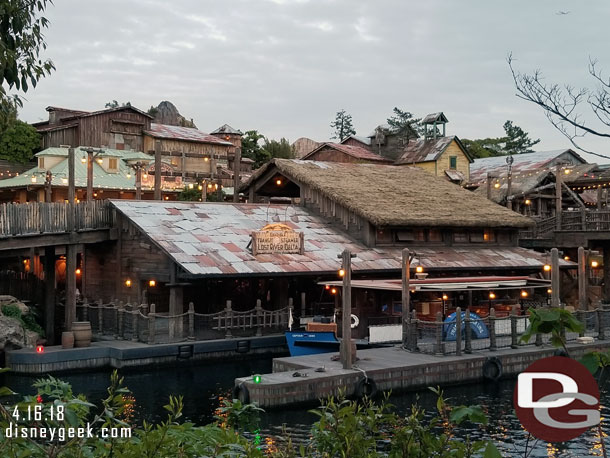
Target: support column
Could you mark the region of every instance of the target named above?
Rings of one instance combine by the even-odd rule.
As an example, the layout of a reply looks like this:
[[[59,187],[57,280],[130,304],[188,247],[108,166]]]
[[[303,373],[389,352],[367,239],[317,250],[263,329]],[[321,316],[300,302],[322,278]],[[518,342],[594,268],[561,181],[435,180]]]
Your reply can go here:
[[[45,292],[45,307],[44,311],[45,331],[48,346],[55,343],[54,329],[55,313],[55,246],[49,246],[45,248],[44,272]]]
[[[587,290],[586,292],[587,284],[587,277],[586,260],[585,251],[583,247],[578,247],[578,298],[579,310],[583,311],[587,309]]]
[[[604,282],[603,293],[603,303],[610,303],[610,244],[603,245],[603,278]]]
[[[410,307],[410,252],[408,248],[402,249],[402,311],[401,315],[402,321],[402,344],[404,348],[409,347],[408,343],[409,327],[408,327]]]
[[[72,329],[72,324],[76,318],[76,279],[77,257],[77,246],[72,244],[73,245],[66,245],[66,284],[65,307],[65,323],[64,328],[68,331]]]
[[[161,193],[161,144],[160,140],[155,140],[155,163],[154,186],[154,200],[162,200]]]
[[[553,248],[551,251],[551,287],[552,291],[551,296],[551,306],[556,308],[560,306],[560,282],[559,259],[558,248]]]
[[[346,248],[341,255],[342,261],[342,267],[344,270],[342,294],[342,338],[341,342],[340,353],[343,369],[352,369],[352,358],[356,356],[352,352],[351,327],[351,251]]]

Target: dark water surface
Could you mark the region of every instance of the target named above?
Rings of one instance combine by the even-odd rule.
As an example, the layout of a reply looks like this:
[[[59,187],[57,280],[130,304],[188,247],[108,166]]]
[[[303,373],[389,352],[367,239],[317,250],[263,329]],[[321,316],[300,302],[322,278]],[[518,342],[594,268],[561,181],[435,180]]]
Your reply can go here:
[[[156,369],[152,368],[123,370],[119,372],[125,379],[125,384],[132,392],[135,399],[134,421],[140,424],[142,420],[157,421],[165,419],[167,413],[163,408],[170,394],[184,395],[184,417],[200,425],[211,422],[221,399],[229,393],[235,378],[256,373],[262,374],[271,372],[271,359],[259,359],[255,360]],[[473,438],[493,438],[505,456],[523,456],[527,434],[521,427],[513,412],[512,396],[515,380],[507,380],[496,384],[490,383],[445,387],[444,392],[451,405],[479,404],[487,411],[491,424],[483,431],[474,426],[462,428],[458,433],[461,437],[468,434]],[[262,431],[267,436],[280,436],[283,424],[295,441],[308,440],[310,427],[317,418],[308,412],[308,408],[290,408],[266,412],[262,417]],[[529,449],[535,444],[531,457],[571,457],[602,456],[596,435],[594,431],[566,443],[553,445],[530,440]],[[71,383],[75,393],[83,393],[94,403],[105,397],[111,370],[84,373],[65,373],[57,377]],[[393,394],[390,400],[399,413],[407,413],[416,401],[434,416],[436,396],[427,389],[416,393]],[[19,393],[26,394],[32,392],[31,383],[39,377],[21,376],[3,373],[0,377],[0,385],[6,385]],[[602,400],[602,418],[610,416],[610,395],[604,393]]]

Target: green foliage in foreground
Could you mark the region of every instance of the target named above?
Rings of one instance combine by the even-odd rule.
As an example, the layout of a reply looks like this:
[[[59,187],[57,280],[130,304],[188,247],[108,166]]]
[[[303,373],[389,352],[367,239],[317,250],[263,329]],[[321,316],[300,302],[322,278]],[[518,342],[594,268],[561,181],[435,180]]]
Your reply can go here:
[[[492,442],[455,439],[454,431],[461,423],[468,422],[484,425],[488,422],[486,416],[479,406],[449,407],[438,389],[437,417],[427,422],[424,418],[424,412],[415,405],[405,418],[393,413],[386,397],[379,405],[367,399],[361,402],[347,400],[342,396],[325,401],[321,407],[312,411],[320,419],[312,426],[310,442],[296,447],[288,436],[262,448],[257,430],[258,415],[262,410],[251,404],[244,404],[237,400],[225,400],[217,412],[217,422],[204,426],[182,421],[183,398],[171,396],[165,408],[168,412],[167,420],[156,425],[144,422],[142,426],[132,428],[130,437],[101,437],[104,428],[128,428],[133,409],[132,397],[115,370],[112,375],[108,395],[102,402],[101,409],[88,402],[83,395],[74,396],[70,384],[49,376],[33,383],[38,393],[34,396],[25,396],[15,402],[16,394],[5,388],[0,389],[0,396],[13,396],[0,405],[0,457],[118,457],[122,458],[159,457],[274,457],[280,458],[313,456],[324,457],[358,457],[448,456],[457,458],[474,456],[499,457],[499,453]],[[91,428],[94,437],[37,439],[6,434],[10,426],[33,428]]]

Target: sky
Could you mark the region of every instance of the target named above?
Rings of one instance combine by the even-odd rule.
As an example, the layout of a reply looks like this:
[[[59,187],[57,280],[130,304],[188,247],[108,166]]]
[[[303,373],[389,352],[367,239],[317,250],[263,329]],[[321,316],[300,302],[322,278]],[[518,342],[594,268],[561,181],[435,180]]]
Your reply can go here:
[[[257,130],[269,138],[287,137],[291,142],[302,136],[326,142],[332,134],[330,124],[338,110],[345,109],[352,117],[358,135],[367,135],[390,116],[394,106],[421,116],[442,110],[448,118],[447,133],[465,139],[503,136],[503,123],[509,119],[529,132],[532,138],[541,138],[536,150],[568,148],[570,142],[552,127],[539,107],[518,98],[506,59],[512,52],[516,69],[527,73],[540,68],[549,82],[592,88],[596,84],[588,73],[589,58],[595,58],[610,76],[610,49],[606,32],[610,11],[608,0],[521,0],[501,1],[479,0],[179,0],[55,0],[45,14],[51,23],[45,34],[47,46],[44,56],[52,59],[57,69],[28,94],[19,116],[29,123],[47,119],[46,105],[85,110],[102,109],[107,101],[129,102],[143,111],[165,99],[175,104],[183,116],[193,119],[200,130],[208,132],[226,123],[243,131]],[[586,137],[582,145],[610,157],[610,143],[600,138]],[[583,118],[594,124],[583,106]],[[609,162],[604,160],[585,155],[590,161]]]

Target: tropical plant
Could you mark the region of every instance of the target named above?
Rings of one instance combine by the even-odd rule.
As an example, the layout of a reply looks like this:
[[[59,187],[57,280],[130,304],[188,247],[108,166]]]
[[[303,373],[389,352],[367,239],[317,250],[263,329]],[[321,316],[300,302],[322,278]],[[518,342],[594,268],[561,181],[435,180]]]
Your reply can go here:
[[[521,336],[521,340],[528,343],[530,339],[537,334],[551,334],[550,340],[552,345],[556,347],[561,348],[569,355],[569,351],[566,346],[565,331],[576,332],[580,332],[584,329],[582,323],[576,319],[572,313],[567,310],[560,308],[547,308],[539,309],[529,308],[529,325]]]

